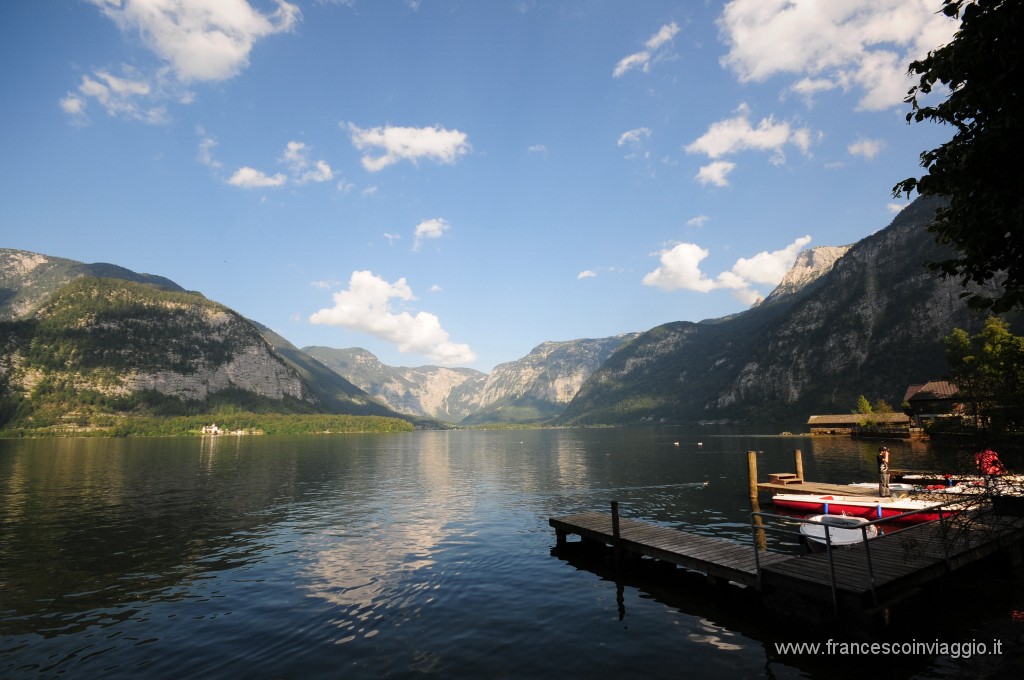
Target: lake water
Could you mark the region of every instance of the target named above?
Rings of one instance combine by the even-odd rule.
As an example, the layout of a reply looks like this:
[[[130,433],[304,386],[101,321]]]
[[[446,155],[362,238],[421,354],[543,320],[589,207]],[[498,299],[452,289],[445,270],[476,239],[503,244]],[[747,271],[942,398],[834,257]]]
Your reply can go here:
[[[744,588],[707,586],[702,577],[679,570],[618,574],[604,562],[557,551],[548,518],[584,510],[605,510],[616,499],[624,515],[750,543],[746,450],[759,451],[760,474],[793,470],[793,449],[801,449],[807,479],[842,483],[874,480],[874,445],[848,439],[738,435],[709,430],[631,429],[418,432],[405,434],[183,439],[0,440],[0,678],[567,678],[793,678],[873,677],[971,677],[1006,664],[1005,654],[956,659],[942,654],[877,658],[777,653],[775,643],[846,637],[843,631],[813,631],[768,616]],[[985,641],[1022,635],[1024,598],[1018,575],[987,567],[985,583],[960,578],[919,605],[879,636],[896,640]],[[924,444],[894,444],[893,467],[932,468],[940,464]]]

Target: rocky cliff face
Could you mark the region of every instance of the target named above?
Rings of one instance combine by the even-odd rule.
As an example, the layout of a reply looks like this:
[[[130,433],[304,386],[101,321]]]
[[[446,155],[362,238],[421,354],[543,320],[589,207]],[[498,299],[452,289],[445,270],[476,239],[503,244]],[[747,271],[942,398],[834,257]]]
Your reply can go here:
[[[70,391],[121,397],[146,390],[185,400],[203,400],[219,391],[236,390],[277,401],[287,397],[313,404],[315,399],[298,375],[277,355],[255,327],[243,317],[196,294],[169,291],[151,286],[125,281],[79,277],[45,299],[31,316],[6,322],[0,354],[0,387],[5,393],[30,398]]]
[[[770,302],[798,293],[831,271],[836,261],[847,253],[852,246],[821,246],[802,251],[797,257],[794,264],[776,288],[764,300]]]
[[[471,369],[428,366],[413,368],[386,366],[371,353],[361,348],[340,349],[312,346],[302,348],[304,352],[399,413],[442,420],[448,422],[458,422],[473,412],[472,397],[486,379],[486,374]]]
[[[498,365],[489,375],[469,369],[454,369],[431,366],[415,368],[392,367],[382,364],[373,354],[362,349],[337,349],[322,347],[304,347],[304,351],[398,412],[434,418],[449,422],[491,422],[507,420],[532,420],[557,414],[573,397],[589,376],[613,351],[638,334],[625,334],[612,338],[543,343],[522,359]]]

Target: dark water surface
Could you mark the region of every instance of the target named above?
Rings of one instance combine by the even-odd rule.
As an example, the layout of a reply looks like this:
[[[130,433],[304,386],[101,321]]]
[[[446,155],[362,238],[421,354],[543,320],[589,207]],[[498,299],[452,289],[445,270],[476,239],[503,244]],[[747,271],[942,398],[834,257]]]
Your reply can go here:
[[[874,446],[842,438],[747,436],[655,428],[647,429],[416,432],[407,434],[183,439],[0,441],[0,678],[383,678],[388,677],[495,678],[638,677],[661,678],[825,678],[862,676],[865,666],[873,677],[970,677],[1005,667],[1006,655],[959,659],[940,654],[867,659],[820,654],[779,654],[776,642],[843,639],[844,632],[806,630],[768,617],[744,588],[707,586],[702,577],[682,572],[618,575],[604,564],[557,552],[548,517],[591,509],[606,510],[614,499],[626,515],[750,543],[746,450],[758,450],[761,473],[793,470],[793,449],[802,449],[806,478],[840,483],[873,480]],[[1017,573],[985,565],[982,580],[961,579],[904,618],[915,623],[880,633],[902,640],[1004,641],[1008,648],[1023,630],[1024,592]],[[924,445],[896,444],[893,466],[930,469],[942,464]]]

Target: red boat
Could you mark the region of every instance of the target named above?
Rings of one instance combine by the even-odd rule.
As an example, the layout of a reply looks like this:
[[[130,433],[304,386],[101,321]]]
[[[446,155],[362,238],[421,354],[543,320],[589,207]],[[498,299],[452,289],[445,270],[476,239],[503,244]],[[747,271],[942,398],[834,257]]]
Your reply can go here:
[[[863,496],[820,495],[803,494],[775,494],[772,503],[777,507],[809,514],[819,514],[842,515],[865,518],[871,520],[893,517],[911,512],[916,513],[894,521],[912,523],[920,523],[934,521],[940,519],[940,509],[935,502],[916,499],[903,498],[899,499]],[[946,507],[941,509],[942,514],[947,517],[956,513],[955,509]]]

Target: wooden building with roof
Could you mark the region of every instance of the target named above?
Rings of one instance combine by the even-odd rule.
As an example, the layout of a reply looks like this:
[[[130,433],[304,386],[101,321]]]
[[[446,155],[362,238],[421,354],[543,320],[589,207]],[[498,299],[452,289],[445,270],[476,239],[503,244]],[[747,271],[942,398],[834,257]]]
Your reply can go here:
[[[905,393],[904,400],[909,406],[916,424],[920,426],[927,422],[936,418],[963,412],[963,406],[959,398],[959,391],[956,385],[948,381],[930,381],[923,384],[910,385]]]
[[[912,423],[911,417],[903,413],[876,413],[868,414],[850,413],[848,414],[822,415],[811,415],[807,421],[811,434],[851,434],[865,421],[870,421],[884,428],[909,428]]]

